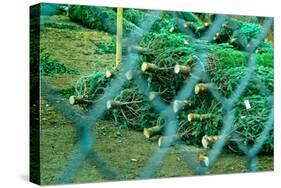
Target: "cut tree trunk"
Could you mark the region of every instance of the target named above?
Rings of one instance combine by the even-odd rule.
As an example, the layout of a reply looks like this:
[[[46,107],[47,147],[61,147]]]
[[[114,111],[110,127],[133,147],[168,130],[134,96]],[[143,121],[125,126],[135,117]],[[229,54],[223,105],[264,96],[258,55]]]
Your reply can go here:
[[[174,70],[175,73],[178,74],[183,74],[188,75],[191,71],[191,70],[190,66],[179,65],[175,65]]]
[[[112,100],[108,100],[107,103],[107,109],[113,109],[118,108],[122,106],[127,105],[139,103],[141,103],[144,101],[134,101],[124,102]]]
[[[204,22],[203,25],[197,26],[196,28],[196,32],[201,32],[207,29],[210,25],[208,22]]]
[[[69,101],[70,104],[73,105],[77,104],[81,104],[85,102],[83,98],[83,96],[70,96]]]
[[[195,94],[203,93],[204,92],[208,91],[212,86],[213,88],[213,85],[209,83],[200,83],[196,85],[194,90]]]
[[[200,165],[206,167],[210,166],[209,165],[209,160],[208,156],[201,154],[200,154],[198,158],[199,162]]]
[[[160,96],[161,93],[159,92],[150,92],[149,95],[149,100],[152,101],[158,96]]]
[[[180,140],[180,137],[177,135],[170,135],[168,136],[161,136],[158,141],[158,145],[160,148],[163,147],[168,147],[173,145]]]
[[[117,108],[123,105],[122,102],[118,101],[110,100],[108,101],[107,102],[107,109]]]
[[[129,81],[133,79],[134,77],[134,73],[135,75],[134,71],[130,70],[126,72],[125,75],[126,79]]]
[[[190,107],[192,104],[193,103],[189,100],[175,100],[173,103],[173,111],[176,113],[180,110],[187,106]]]
[[[212,145],[218,140],[219,140],[220,137],[218,136],[208,136],[206,135],[202,137],[202,142],[201,140],[202,144],[202,145],[205,149],[210,147]]]
[[[142,72],[152,72],[157,70],[158,69],[157,65],[145,62],[144,62],[141,67]]]
[[[196,121],[200,121],[207,120],[212,118],[212,114],[201,114],[192,113],[188,114],[187,118],[189,122]]]
[[[160,135],[162,131],[163,127],[161,126],[153,126],[155,127],[148,128],[144,128],[144,132],[143,133],[146,138],[150,138],[156,135]]]
[[[110,70],[106,70],[106,78],[112,78],[114,76],[114,72]]]

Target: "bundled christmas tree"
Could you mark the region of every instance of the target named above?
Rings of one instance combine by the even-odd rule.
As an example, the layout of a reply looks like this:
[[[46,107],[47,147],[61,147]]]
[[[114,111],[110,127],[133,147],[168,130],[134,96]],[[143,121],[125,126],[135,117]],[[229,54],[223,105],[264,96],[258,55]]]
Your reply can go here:
[[[74,5],[69,7],[69,13],[70,19],[76,22],[80,23],[86,27],[93,29],[104,31],[112,34],[116,34],[116,30],[117,16],[116,10],[114,8],[96,7]],[[140,11],[127,9],[124,12],[123,26],[124,34],[128,34],[129,33],[133,30],[136,32],[140,33],[143,31],[135,24],[139,24],[144,18],[146,14]]]
[[[124,73],[128,83],[124,86],[122,91],[112,100],[106,102],[110,114],[109,117],[113,118],[117,126],[128,127],[138,130],[144,130],[144,134],[147,138],[162,134],[166,123],[152,107],[151,102],[159,96],[168,105],[172,105],[179,121],[179,127],[176,135],[171,135],[176,139],[180,139],[189,144],[202,145],[206,147],[220,138],[220,132],[223,126],[223,120],[225,113],[221,104],[211,93],[212,89],[216,90],[229,99],[249,69],[253,69],[255,75],[249,82],[245,91],[233,105],[236,112],[236,117],[232,133],[240,136],[243,142],[250,145],[254,143],[263,129],[269,115],[272,103],[268,97],[262,93],[266,89],[269,95],[273,95],[273,50],[265,50],[263,54],[255,54],[256,58],[255,66],[248,67],[249,54],[239,50],[236,44],[230,45],[229,39],[235,37],[235,32],[228,27],[228,22],[223,27],[222,31],[217,35],[214,43],[207,43],[206,41],[193,38],[179,32],[170,31],[170,26],[174,27],[175,21],[165,13],[154,25],[151,32],[144,36],[141,42],[136,46],[127,46],[129,53],[139,53],[140,57],[137,63],[137,70]],[[77,83],[77,95],[70,98],[71,104],[94,102],[100,99],[110,79],[118,79],[119,67],[113,67],[104,73],[97,73],[82,79]],[[192,72],[197,65],[201,66],[205,74],[193,88],[193,94],[188,100],[176,100],[177,94],[184,85],[185,80],[193,78]],[[238,25],[237,32],[243,33],[247,41],[261,31],[262,26],[255,24],[249,24],[241,21],[233,20]],[[198,20],[212,20],[210,15],[205,18],[201,15],[180,14],[181,19],[188,20],[197,28]],[[263,152],[273,152],[273,132],[271,132],[263,148]],[[135,79],[139,76],[146,80],[145,86],[150,92],[145,96]],[[165,140],[162,136],[159,140],[160,145]],[[202,54],[207,57],[202,59]],[[232,146],[231,142],[227,145]]]

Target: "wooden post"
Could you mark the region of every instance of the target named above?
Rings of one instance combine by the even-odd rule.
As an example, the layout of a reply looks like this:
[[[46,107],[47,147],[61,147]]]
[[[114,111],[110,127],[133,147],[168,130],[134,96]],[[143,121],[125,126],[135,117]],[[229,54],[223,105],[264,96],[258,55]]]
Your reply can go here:
[[[117,8],[117,31],[116,48],[116,65],[119,65],[122,61],[122,43],[123,27],[123,8]]]

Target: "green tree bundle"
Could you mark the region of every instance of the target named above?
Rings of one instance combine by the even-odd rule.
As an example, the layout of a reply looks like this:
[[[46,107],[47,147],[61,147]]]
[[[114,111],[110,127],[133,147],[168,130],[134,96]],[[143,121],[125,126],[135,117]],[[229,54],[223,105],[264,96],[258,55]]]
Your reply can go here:
[[[258,64],[254,71],[254,75],[248,84],[246,89],[242,95],[234,105],[236,112],[235,125],[232,131],[237,134],[243,139],[242,142],[250,145],[254,144],[257,138],[261,133],[269,116],[272,104],[269,102],[268,95],[273,95],[274,76],[272,67]],[[197,144],[201,144],[201,139],[204,135],[215,136],[219,135],[222,127],[223,118],[225,114],[219,101],[216,100],[212,95],[210,90],[207,86],[205,90],[201,89],[199,93],[191,97],[192,105],[178,112],[181,122],[179,131],[179,135],[188,143]],[[215,69],[210,70],[206,69],[211,78],[201,85],[206,85],[214,89],[218,89],[221,94],[226,97],[231,97],[233,93],[243,79],[248,69],[246,66],[246,58],[244,59],[244,63],[240,62],[239,57],[237,62],[235,62],[235,57],[232,62],[228,64],[218,59],[215,64]],[[273,133],[271,133],[266,142],[262,151],[265,152],[273,152]],[[210,118],[193,121],[189,121],[188,116],[190,114],[196,114],[200,115],[205,114],[209,114]],[[232,51],[227,52],[231,53]]]
[[[236,133],[243,138],[243,142],[247,144],[254,144],[256,139],[260,134],[264,127],[270,112],[271,105],[267,96],[264,96],[265,89],[259,86],[262,82],[267,91],[271,94],[273,93],[273,69],[269,67],[258,66],[255,77],[249,82],[248,86],[243,94],[234,105],[236,112],[234,128],[232,133]],[[225,114],[220,103],[213,97],[209,91],[207,91],[191,97],[192,104],[178,113],[181,120],[179,132],[182,138],[188,143],[197,144],[201,144],[201,138],[205,135],[213,136],[219,135],[222,127],[222,121]],[[239,84],[239,80],[243,78],[245,69],[245,67],[233,67],[231,68],[227,68],[214,71],[211,76],[211,82],[216,84],[212,86],[218,89],[225,96],[230,97]],[[200,114],[209,114],[212,118],[199,121],[189,121],[187,116],[191,113]],[[263,150],[265,152],[273,152],[272,132],[267,140]],[[246,101],[249,101],[250,107],[245,106]]]
[[[103,72],[99,72],[86,76],[81,77],[77,82],[75,86],[75,95],[69,98],[69,102],[74,105],[75,104],[80,104],[84,107],[88,107],[88,106],[93,104],[100,100],[104,93],[104,89],[105,89],[107,85],[109,80],[105,78],[105,73]]]
[[[79,23],[88,28],[93,29],[104,31],[112,34],[116,34],[117,28],[116,30],[117,16],[116,12],[113,8],[97,7],[83,6],[75,5],[74,5],[69,8],[69,15],[72,20]],[[124,34],[127,34],[134,30],[141,33],[141,29],[136,26],[136,25],[124,18],[123,21],[123,26]],[[125,13],[129,19],[133,19],[131,20],[135,22],[140,22],[142,18],[137,17],[136,15],[132,16],[133,13]],[[140,15],[142,15],[141,12]]]
[[[190,74],[175,74],[175,65],[182,65],[190,67],[190,71],[195,64],[202,49],[208,52],[208,51],[216,49],[223,49],[231,47],[223,44],[219,45],[212,45],[208,44],[204,41],[190,38],[185,35],[178,33],[162,33],[158,34],[154,33],[151,33],[145,37],[140,45],[148,51],[142,54],[142,58],[140,62],[140,66],[146,62],[155,65],[156,69],[151,71],[147,70],[143,71],[145,76],[150,84],[151,90],[162,93],[160,94],[166,102],[170,102],[171,99],[175,97],[175,95],[179,90],[181,88],[184,81]]]
[[[222,26],[221,30],[218,32],[214,38],[215,43],[229,43],[239,50],[244,50],[247,46],[247,45],[251,40],[256,38],[263,30],[263,26],[257,23],[254,23],[246,22],[233,18],[229,18]],[[262,53],[272,53],[273,51],[272,45],[268,42],[262,41],[258,47],[256,52],[261,54]]]

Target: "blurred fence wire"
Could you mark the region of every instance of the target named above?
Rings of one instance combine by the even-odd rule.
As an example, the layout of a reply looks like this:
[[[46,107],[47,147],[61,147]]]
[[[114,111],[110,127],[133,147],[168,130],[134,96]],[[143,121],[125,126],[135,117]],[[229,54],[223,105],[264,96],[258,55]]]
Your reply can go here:
[[[55,179],[55,183],[62,184],[72,182],[73,178],[79,169],[83,161],[87,160],[91,162],[106,179],[111,180],[123,179],[123,175],[118,172],[103,159],[95,149],[94,145],[95,139],[95,122],[103,115],[106,110],[106,102],[113,99],[122,90],[122,86],[128,81],[125,78],[125,73],[131,70],[135,70],[139,56],[136,52],[130,52],[121,66],[121,69],[118,74],[108,85],[102,98],[91,107],[87,115],[81,114],[75,110],[72,106],[65,102],[56,103],[61,97],[56,90],[49,84],[45,80],[41,80],[41,95],[47,100],[59,111],[63,113],[66,117],[73,121],[80,136],[79,141],[69,160],[63,169]],[[211,93],[222,106],[224,113],[222,130],[220,132],[220,138],[208,153],[209,162],[209,166],[202,167],[192,155],[187,150],[185,153],[185,161],[193,170],[197,174],[205,174],[218,158],[231,133],[234,123],[236,112],[234,104],[244,92],[248,84],[255,75],[256,65],[256,57],[254,51],[258,45],[266,36],[273,23],[272,18],[267,18],[265,22],[263,30],[259,33],[257,37],[244,46],[245,52],[248,53],[248,61],[245,75],[239,82],[236,89],[232,93],[228,99],[215,87],[211,87]],[[239,149],[244,153],[248,163],[249,171],[257,171],[257,156],[268,135],[273,128],[274,112],[272,93],[260,82],[258,86],[262,95],[267,95],[268,103],[271,107],[271,111],[262,131],[252,148],[236,140]],[[208,78],[205,68],[208,58],[206,49],[197,49],[201,51],[198,57],[198,62],[192,71],[191,76],[187,79],[175,98],[175,100],[186,100],[190,98],[192,94],[194,86],[199,82],[201,78]],[[179,123],[176,114],[173,110],[172,105],[168,105],[158,96],[151,104],[156,111],[158,111],[162,118],[167,121],[167,126],[165,126],[165,135],[172,135],[176,133]],[[152,178],[159,168],[161,162],[171,147],[159,147],[152,155],[139,175],[139,179]],[[129,35],[127,39],[131,45],[137,44],[140,40],[150,29],[157,18],[161,15],[161,11],[150,11],[149,14],[139,27],[145,32],[141,33],[132,31]],[[221,15],[216,17],[213,23],[201,37],[201,39],[210,42],[228,18],[228,15]],[[147,86],[147,81],[137,71],[134,77],[134,81],[147,97],[151,91]],[[181,32],[193,37],[196,37],[192,32],[186,28],[180,28]],[[184,22],[174,14],[176,22]],[[180,151],[182,145],[178,144],[174,147]],[[167,146],[171,145],[173,141],[169,140]],[[240,38],[244,37],[240,35]]]

